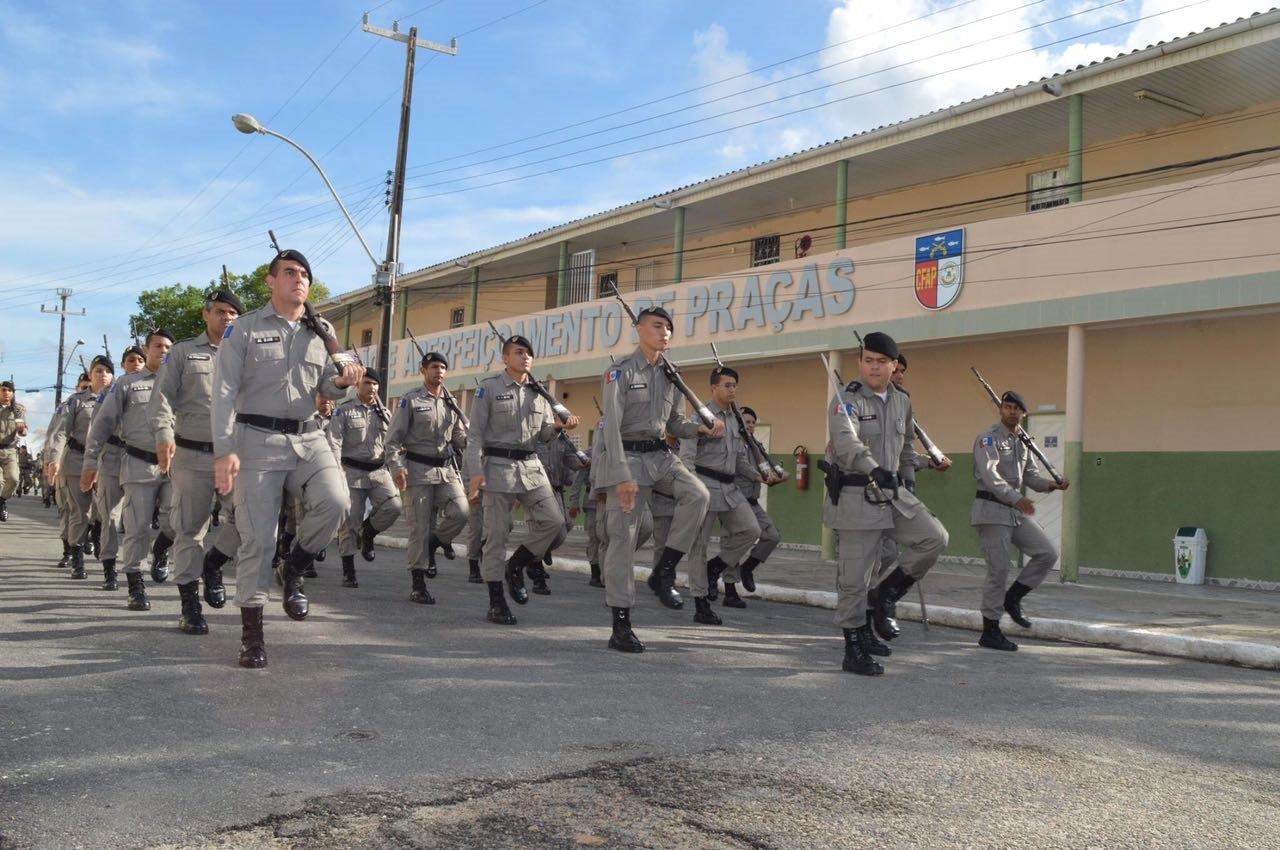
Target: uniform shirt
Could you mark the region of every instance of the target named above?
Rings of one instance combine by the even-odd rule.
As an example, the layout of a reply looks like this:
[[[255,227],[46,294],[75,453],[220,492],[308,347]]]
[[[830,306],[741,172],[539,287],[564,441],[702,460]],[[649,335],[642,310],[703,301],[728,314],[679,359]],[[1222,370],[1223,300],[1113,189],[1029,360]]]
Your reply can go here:
[[[337,368],[330,360],[321,338],[298,322],[293,323],[278,313],[272,302],[238,317],[226,330],[215,362],[211,403],[211,430],[215,457],[221,457],[238,451],[236,431],[251,427],[237,424],[234,417],[238,412],[298,421],[310,420],[316,414],[314,396],[317,389],[326,398],[337,400],[346,396],[346,390],[336,386]],[[259,431],[260,437],[273,443],[257,446],[266,454],[279,454],[274,432]],[[310,439],[310,433],[286,435],[288,446],[296,453],[301,450],[301,443]],[[334,329],[322,316],[316,319],[332,334]]]
[[[389,426],[375,406],[365,404],[356,398],[337,407],[328,425],[327,434],[336,459],[340,465],[343,458],[376,463],[384,460],[385,442]],[[349,487],[367,488],[372,485],[369,480],[370,472],[349,466],[342,465]]]
[[[682,438],[696,438],[700,422],[685,416],[676,402],[679,392],[657,363],[650,364],[638,347],[632,354],[619,360],[603,377],[605,461],[597,485],[607,488],[628,480],[644,487],[665,476],[676,459],[671,453],[629,453],[623,449],[622,440],[660,440],[669,433]]]
[[[94,416],[87,443],[85,469],[96,470],[102,448],[112,434],[118,434],[127,446],[154,453],[156,440],[148,410],[158,375],[145,368],[128,375],[113,383],[104,400]]]
[[[909,395],[890,385],[884,400],[866,386],[855,380],[845,387],[836,401],[828,407],[828,422],[831,439],[826,455],[828,461],[836,463],[844,474],[852,472],[868,474],[877,466],[894,473],[914,464],[914,454],[908,434],[914,422]],[[824,524],[835,529],[863,530],[893,527],[893,519],[890,506],[868,504],[862,487],[843,488],[838,506],[832,505],[829,499],[824,499]],[[900,487],[891,507],[907,518],[914,517],[922,503],[904,487]]]
[[[86,389],[74,394],[65,402],[62,417],[62,430],[63,439],[59,462],[59,475],[78,475],[84,465],[93,470],[96,466],[85,463],[89,453],[88,440],[91,419],[97,404],[97,395]],[[73,449],[70,442],[72,438],[82,446],[81,452]]]
[[[529,384],[516,382],[504,371],[485,379],[476,390],[467,445],[467,465],[471,470],[482,469],[486,482],[485,489],[493,492],[510,493],[526,492],[538,488],[548,480],[536,454],[525,461],[481,454],[487,448],[498,448],[534,451],[537,442],[550,442],[557,433],[552,409],[545,399],[533,391]]]
[[[121,445],[110,442],[105,442],[97,455],[97,469],[100,476],[118,476],[124,451]],[[99,393],[94,412],[95,417],[104,404],[107,394],[111,391],[109,386]],[[92,431],[92,417],[89,424]]]
[[[680,451],[681,460],[699,476],[711,495],[708,511],[713,512],[733,510],[745,502],[745,497],[734,483],[726,483],[698,473],[696,467],[703,467],[729,476],[760,477],[745,455],[745,444],[737,428],[736,420],[730,411],[713,401],[707,404],[708,409],[725,424],[724,436],[719,438],[704,436],[683,440]]]
[[[55,408],[46,431],[46,441],[41,453],[43,463],[48,464],[58,461],[65,443],[65,433],[63,427],[63,415],[66,409],[67,401],[64,401]]]
[[[179,342],[172,347],[159,371],[148,413],[155,436],[155,442],[173,443],[176,435],[188,440],[206,443],[212,442],[210,415],[214,366],[219,346],[207,336],[207,332]]]
[[[971,524],[1017,525],[1022,514],[1012,506],[1022,498],[1022,489],[1024,485],[1038,492],[1048,492],[1055,489],[1055,481],[1042,475],[1034,457],[1026,448],[1016,434],[1001,423],[997,423],[976,437],[973,452],[974,476],[978,483],[978,488],[994,495],[1000,503],[982,499],[975,499],[971,509]]]
[[[398,402],[386,440],[386,456],[388,465],[395,474],[402,469],[408,470],[409,484],[413,486],[459,481],[458,473],[452,465],[436,467],[414,461],[400,453],[404,450],[431,457],[447,458],[459,456],[468,444],[467,434],[458,416],[445,400],[443,391],[439,397],[431,393],[424,385],[407,392]],[[471,469],[481,469],[477,464]]]
[[[25,424],[26,408],[14,400],[11,404],[0,407],[0,451],[13,449],[18,439],[17,430],[19,426]]]

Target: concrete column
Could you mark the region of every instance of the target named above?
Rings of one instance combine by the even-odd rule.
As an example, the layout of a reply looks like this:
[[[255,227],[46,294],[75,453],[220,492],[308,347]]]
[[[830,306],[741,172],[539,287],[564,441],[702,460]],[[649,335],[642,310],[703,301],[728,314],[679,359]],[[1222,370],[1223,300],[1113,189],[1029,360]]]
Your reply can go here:
[[[678,284],[682,282],[683,274],[683,263],[685,228],[685,207],[676,207],[675,212],[674,240],[673,253],[673,283]]]
[[[1069,116],[1068,179],[1072,186],[1069,192],[1070,202],[1075,203],[1082,201],[1083,159],[1083,147],[1084,95],[1074,94],[1069,97]]]
[[[474,324],[478,323],[478,300],[480,277],[480,271],[479,267],[472,268],[470,291],[470,324]]]
[[[836,180],[835,223],[835,248],[840,251],[846,247],[847,237],[847,206],[848,184],[848,160],[843,160],[837,163]]]
[[[836,538],[833,530],[823,525],[821,531],[821,550],[822,558],[826,560],[834,560],[836,556]],[[831,435],[828,427],[824,424],[825,442],[822,448],[812,453],[810,464],[811,476],[811,487],[816,486],[821,490],[824,486],[816,479],[817,462],[823,455],[826,445],[830,443]],[[842,351],[832,350],[826,353],[831,366],[837,373],[843,375]],[[837,399],[836,391],[829,379],[824,379],[824,384],[827,388],[826,396],[827,402],[823,417],[824,423],[828,420],[825,411],[833,406]]]
[[[344,348],[350,348],[351,325],[353,308],[349,305],[345,310],[343,342]]]
[[[400,318],[399,332],[396,338],[403,339],[407,337],[409,293],[407,289],[401,289]]]
[[[564,306],[566,302],[567,294],[568,250],[568,245],[567,241],[562,241],[559,245],[558,272],[557,297],[557,306]]]
[[[1070,487],[1063,494],[1062,529],[1062,547],[1060,569],[1060,582],[1077,582],[1079,575],[1079,545],[1081,537],[1081,476],[1083,464],[1084,402],[1086,364],[1085,331],[1081,325],[1073,325],[1068,328],[1066,391],[1065,461],[1063,473],[1070,483]]]

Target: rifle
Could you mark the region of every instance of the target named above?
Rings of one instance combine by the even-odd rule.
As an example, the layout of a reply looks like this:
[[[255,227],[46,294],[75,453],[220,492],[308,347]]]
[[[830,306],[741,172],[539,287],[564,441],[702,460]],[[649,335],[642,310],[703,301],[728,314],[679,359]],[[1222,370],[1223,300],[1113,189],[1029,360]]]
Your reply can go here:
[[[1022,426],[1018,424],[1014,433],[1024,445],[1044,466],[1046,470],[1058,485],[1064,484],[1064,480],[1046,457],[1033,438]],[[999,408],[1001,404],[1000,398],[975,367],[971,366],[971,370],[985,389],[992,402]]]
[[[272,248],[276,251],[277,255],[282,252],[272,229],[268,229],[268,234]]]
[[[599,415],[604,416],[603,411],[597,399],[594,395],[592,399],[595,407]]]
[[[837,464],[828,463],[825,459],[819,462],[819,468],[824,472],[827,491],[833,505],[838,505],[842,474]],[[849,424],[852,432],[856,435],[857,431],[848,409],[841,400],[842,386],[826,355],[820,354],[826,373],[834,388],[836,401]],[[897,495],[896,487],[893,498],[889,497],[874,479],[868,476],[869,480],[864,491],[864,499],[871,504],[880,505],[890,504]]]
[[[332,362],[340,374],[344,373],[348,366],[361,365],[358,354],[350,353],[344,350],[333,334],[329,333],[322,323],[319,316],[309,302],[304,302],[301,323],[320,338]],[[389,416],[379,401],[375,406],[388,425],[390,421]]]
[[[921,443],[932,462],[936,465],[941,465],[946,457],[938,448],[915,418],[913,409],[913,427],[915,432],[915,436]],[[859,332],[855,328],[854,333],[859,345],[860,351],[863,346],[863,342]]]
[[[686,384],[680,375],[676,366],[666,357],[664,353],[658,352],[658,363],[668,379],[686,399],[693,408],[702,424],[709,429],[714,428],[716,420],[709,410]],[[632,323],[633,327],[638,324],[638,317],[620,294],[615,291],[614,296],[621,304]]]
[[[783,471],[775,465],[762,445],[747,428],[736,402],[730,405],[731,411],[737,422],[740,435],[746,443],[756,462],[757,469],[764,478],[775,477],[781,477]],[[717,367],[724,368],[724,364],[719,355],[715,343],[711,341],[710,345]]]

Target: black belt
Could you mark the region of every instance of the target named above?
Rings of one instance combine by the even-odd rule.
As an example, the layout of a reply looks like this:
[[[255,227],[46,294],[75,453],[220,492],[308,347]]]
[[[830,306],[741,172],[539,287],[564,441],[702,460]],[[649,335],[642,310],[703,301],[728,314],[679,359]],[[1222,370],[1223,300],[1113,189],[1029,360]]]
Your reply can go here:
[[[1009,506],[989,491],[978,490],[974,496],[978,499],[993,502],[1008,508]]]
[[[748,504],[754,507],[758,507],[760,501],[756,498],[748,498],[747,500]]]
[[[323,428],[325,424],[314,419],[303,420],[285,419],[246,413],[236,413],[236,421],[247,425],[288,435],[299,435]]]
[[[123,448],[125,445],[124,441],[118,436],[113,434],[107,438],[107,443],[113,445]]]
[[[854,486],[865,487],[870,485],[873,480],[870,476],[860,473],[842,473],[841,478],[841,486]],[[895,472],[892,486],[896,486],[901,483],[901,479]]]
[[[623,450],[643,453],[654,452],[670,452],[671,448],[665,441],[660,439],[646,440],[628,440],[624,439],[622,442]]]
[[[211,442],[202,442],[187,439],[181,436],[175,435],[174,440],[176,445],[189,450],[198,451],[205,453],[212,454],[214,450],[214,444]]]
[[[148,451],[126,444],[123,449],[127,454],[146,461],[150,464],[154,465],[158,464],[158,457],[156,453]]]
[[[80,453],[85,453],[86,448],[85,444],[73,437],[69,436],[65,439],[69,448]]]
[[[552,488],[555,493],[563,494],[566,488],[563,486],[557,486],[559,487],[553,485]]]
[[[382,469],[385,465],[385,460],[377,461],[368,461],[345,457],[341,457],[341,462],[343,466],[350,467],[367,472],[373,472]]]
[[[422,464],[434,467],[443,467],[448,464],[449,459],[445,457],[439,457],[421,454],[407,450],[404,455],[410,460]]]
[[[518,461],[532,459],[537,453],[531,450],[513,449],[486,446],[483,451],[484,455],[491,457],[500,457]]]
[[[698,474],[702,475],[724,484],[733,484],[735,480],[734,474],[721,472],[701,465],[695,465],[695,470]]]

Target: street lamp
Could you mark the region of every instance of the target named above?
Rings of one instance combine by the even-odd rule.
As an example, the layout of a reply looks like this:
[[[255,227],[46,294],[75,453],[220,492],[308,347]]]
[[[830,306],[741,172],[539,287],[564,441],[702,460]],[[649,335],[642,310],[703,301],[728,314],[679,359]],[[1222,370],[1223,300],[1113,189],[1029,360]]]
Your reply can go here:
[[[61,367],[60,376],[65,375],[71,361],[74,356],[77,349],[85,344],[85,340],[81,339],[77,339],[71,351],[68,355],[66,360]]]

